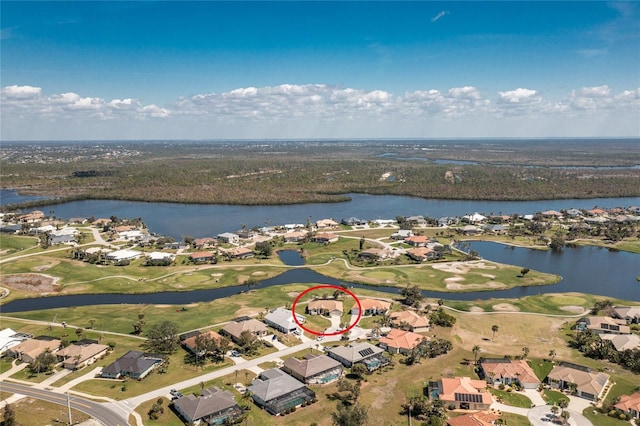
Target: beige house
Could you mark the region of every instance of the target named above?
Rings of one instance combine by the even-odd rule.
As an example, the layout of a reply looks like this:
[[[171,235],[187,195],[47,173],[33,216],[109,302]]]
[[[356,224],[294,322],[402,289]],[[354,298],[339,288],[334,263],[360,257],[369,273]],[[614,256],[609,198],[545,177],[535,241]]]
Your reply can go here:
[[[556,365],[548,375],[546,380],[549,385],[561,389],[567,389],[571,390],[575,389],[575,394],[580,397],[594,401],[598,400],[601,396],[609,381],[610,375],[595,371],[590,368],[578,365],[565,363],[561,363],[560,365]]]
[[[430,326],[430,322],[428,317],[417,314],[415,311],[409,310],[394,312],[389,315],[392,325],[398,328],[407,328],[411,331],[416,332],[424,332],[429,330]]]
[[[220,334],[229,336],[234,342],[238,343],[240,341],[242,332],[249,332],[258,337],[262,337],[268,335],[268,329],[264,323],[251,318],[241,321],[233,321],[226,324],[223,327],[220,331]]]
[[[340,362],[325,355],[321,355],[307,354],[303,360],[293,357],[287,358],[284,363],[282,370],[289,374],[301,382],[308,384],[327,384],[339,379],[342,375],[343,367]]]
[[[360,305],[362,309],[362,315],[385,315],[389,310],[391,306],[391,302],[386,301],[377,299],[370,299],[364,298],[360,300]],[[352,308],[351,313],[357,315],[359,309],[357,304]]]
[[[102,356],[106,354],[110,346],[95,343],[80,344],[73,344],[57,352],[58,360],[63,363],[64,368],[71,369],[77,369],[82,368],[93,363]]]
[[[630,334],[631,330],[625,319],[619,319],[603,316],[590,316],[579,319],[576,324],[578,330],[584,331],[585,330],[590,330],[597,334],[607,333],[610,334]]]
[[[37,338],[39,339],[28,339],[15,346],[12,347],[6,352],[11,356],[25,363],[31,363],[40,355],[48,351],[54,354],[57,352],[62,342],[58,339]]]
[[[508,385],[515,383],[527,389],[535,389],[539,386],[541,382],[525,360],[514,360],[507,358],[499,359],[485,359],[480,362],[480,376],[485,378],[487,382],[495,386],[502,384]]]
[[[343,302],[333,299],[317,299],[309,302],[307,306],[307,313],[311,315],[318,315],[341,316],[344,311]]]

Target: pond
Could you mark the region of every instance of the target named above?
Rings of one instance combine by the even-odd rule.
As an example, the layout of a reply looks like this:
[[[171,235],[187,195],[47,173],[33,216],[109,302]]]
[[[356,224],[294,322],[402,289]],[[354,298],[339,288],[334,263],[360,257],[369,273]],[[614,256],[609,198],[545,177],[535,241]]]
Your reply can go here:
[[[282,262],[289,266],[301,266],[305,264],[305,260],[300,254],[299,250],[280,250],[276,253]]]

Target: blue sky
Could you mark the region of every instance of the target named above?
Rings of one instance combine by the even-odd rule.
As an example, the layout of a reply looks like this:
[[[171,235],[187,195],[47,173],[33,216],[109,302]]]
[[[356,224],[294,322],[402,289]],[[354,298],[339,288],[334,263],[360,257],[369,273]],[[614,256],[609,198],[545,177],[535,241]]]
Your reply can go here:
[[[640,136],[640,4],[636,2],[365,2],[125,2],[1,2],[2,139],[317,138],[623,136]]]

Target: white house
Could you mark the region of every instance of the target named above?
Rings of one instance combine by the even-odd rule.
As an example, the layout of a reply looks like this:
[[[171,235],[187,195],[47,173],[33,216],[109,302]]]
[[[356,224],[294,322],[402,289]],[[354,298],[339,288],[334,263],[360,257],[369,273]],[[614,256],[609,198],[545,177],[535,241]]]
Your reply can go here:
[[[217,239],[225,243],[232,244],[238,244],[240,239],[239,235],[232,233],[227,232],[217,235]]]
[[[117,262],[127,260],[131,260],[136,259],[142,256],[142,252],[134,250],[122,249],[124,250],[119,250],[111,252],[106,255],[106,260]]]
[[[298,329],[298,325],[293,318],[293,313],[291,310],[282,308],[277,308],[265,316],[264,320],[266,324],[284,333],[290,333]],[[304,323],[306,319],[303,315],[295,314],[297,319],[299,323]]]

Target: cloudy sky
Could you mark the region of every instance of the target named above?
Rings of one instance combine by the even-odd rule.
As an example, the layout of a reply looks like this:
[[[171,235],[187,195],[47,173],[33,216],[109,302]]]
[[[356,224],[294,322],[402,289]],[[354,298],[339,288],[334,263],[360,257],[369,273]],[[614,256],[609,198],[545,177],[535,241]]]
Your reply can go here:
[[[176,139],[336,138],[577,137],[640,136],[640,2],[549,2],[365,2],[164,2],[19,2],[3,1],[1,17],[1,136],[3,140],[64,139]]]

